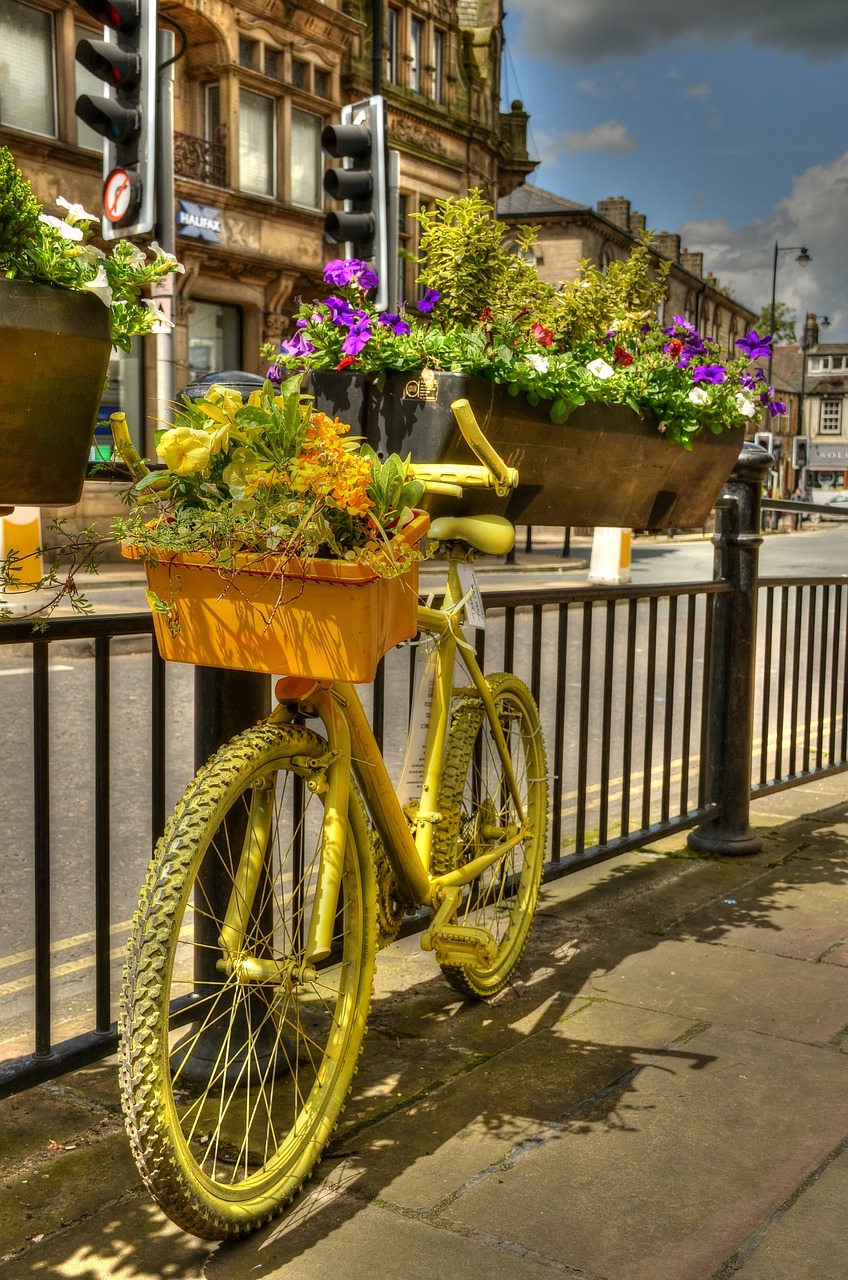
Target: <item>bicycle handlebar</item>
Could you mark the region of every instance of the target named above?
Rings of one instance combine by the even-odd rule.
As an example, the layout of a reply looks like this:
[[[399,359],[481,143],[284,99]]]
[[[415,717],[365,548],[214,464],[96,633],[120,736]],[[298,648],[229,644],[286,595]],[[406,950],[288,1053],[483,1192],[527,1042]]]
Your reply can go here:
[[[500,496],[505,496],[510,490],[515,488],[518,482],[518,472],[507,465],[484,434],[477,422],[468,400],[463,397],[451,403],[451,408],[460,430],[466,442],[491,476],[494,482],[485,482],[481,487],[493,487]]]

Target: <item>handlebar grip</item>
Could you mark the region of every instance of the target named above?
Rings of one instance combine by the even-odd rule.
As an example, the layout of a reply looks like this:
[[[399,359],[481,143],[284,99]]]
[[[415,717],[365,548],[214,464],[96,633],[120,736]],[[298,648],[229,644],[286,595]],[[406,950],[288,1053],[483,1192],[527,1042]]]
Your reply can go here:
[[[517,472],[506,464],[483,433],[467,399],[462,398],[452,402],[451,407],[460,430],[469,447],[491,473],[496,481],[494,487],[501,497],[517,484]]]
[[[506,475],[502,482],[488,467],[471,464],[459,464],[443,463],[425,464],[413,463],[409,469],[415,478],[424,482],[428,491],[434,493],[445,492],[460,496],[463,488],[494,489],[500,496],[515,487],[518,481],[518,472],[513,468],[505,467]]]

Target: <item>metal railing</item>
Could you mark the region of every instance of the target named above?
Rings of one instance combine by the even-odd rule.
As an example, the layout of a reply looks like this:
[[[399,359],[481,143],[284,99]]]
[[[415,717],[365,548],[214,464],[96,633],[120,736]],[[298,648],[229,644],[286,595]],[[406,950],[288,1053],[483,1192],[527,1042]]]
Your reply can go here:
[[[511,669],[528,683],[539,704],[549,753],[551,840],[546,875],[555,877],[683,830],[696,847],[742,853],[757,843],[748,826],[749,798],[848,768],[848,584],[837,578],[756,580],[760,493],[755,469],[741,467],[718,504],[714,582],[665,586],[557,586],[482,590],[488,625],[476,638],[485,670]],[[134,900],[153,843],[200,757],[235,730],[226,702],[210,714],[208,673],[163,664],[152,645],[149,615],[57,619],[35,637],[25,621],[0,627],[0,659],[13,643],[31,652],[31,713],[7,700],[7,766],[2,779],[7,838],[4,907],[14,912],[20,950],[0,957],[0,1020],[16,1026],[4,1013],[15,1000],[20,1043],[0,1069],[0,1097],[105,1056],[115,1049],[114,1007],[121,955]],[[399,764],[413,682],[414,646],[389,653],[373,686],[363,692],[389,766]],[[89,641],[94,662],[82,664],[85,695],[62,692],[63,644]],[[71,985],[81,974],[83,1027],[78,1034],[54,1044],[53,1006],[78,998]],[[19,782],[9,766],[20,744],[27,742],[26,714],[32,715],[32,757],[18,760]],[[75,915],[67,886],[88,876],[92,887]],[[80,817],[80,792],[87,787],[93,816],[91,831]],[[115,652],[128,636],[144,651],[126,659]],[[26,813],[31,817],[31,852],[25,846]],[[121,824],[128,808],[137,816],[131,830]],[[135,687],[122,678],[123,666],[135,671]],[[59,747],[63,734],[72,738],[63,761]]]

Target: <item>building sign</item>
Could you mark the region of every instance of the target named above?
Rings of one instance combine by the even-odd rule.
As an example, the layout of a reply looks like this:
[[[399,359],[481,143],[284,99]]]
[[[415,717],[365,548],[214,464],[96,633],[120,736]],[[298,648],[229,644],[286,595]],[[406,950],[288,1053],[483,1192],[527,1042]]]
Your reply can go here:
[[[216,243],[220,242],[222,227],[219,210],[184,200],[177,200],[177,229],[182,235]]]
[[[808,468],[825,471],[836,470],[848,470],[848,443],[827,443],[814,440],[810,442]]]

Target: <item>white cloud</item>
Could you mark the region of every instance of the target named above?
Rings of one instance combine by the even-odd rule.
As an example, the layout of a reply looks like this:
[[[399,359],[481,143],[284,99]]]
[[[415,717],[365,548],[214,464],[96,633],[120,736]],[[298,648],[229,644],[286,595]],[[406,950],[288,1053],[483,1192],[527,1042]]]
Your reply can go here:
[[[587,80],[577,80],[575,86],[578,90],[591,96],[598,97],[602,96],[600,88],[596,80]]]
[[[845,227],[848,222],[848,152],[828,164],[813,167],[793,179],[791,193],[777,204],[773,219],[756,221],[736,229],[722,219],[691,221],[680,227],[682,242],[693,250],[703,250],[705,270],[712,271],[737,299],[756,311],[770,303],[775,256],[773,247],[778,244],[776,297],[795,311],[799,326],[807,311],[829,315],[832,327],[821,336],[826,341],[848,340],[848,258],[845,253]],[[812,260],[805,268],[798,264],[796,248],[806,247]]]
[[[626,123],[608,120],[586,131],[564,131],[562,135],[565,150],[572,153],[598,151],[613,154],[624,154],[638,149],[638,141],[630,134]]]
[[[735,0],[712,0],[710,6],[671,4],[666,0],[594,0],[590,5],[583,0],[514,0],[514,8],[523,15],[518,51],[547,56],[570,63],[589,63],[620,56],[635,56],[682,37],[694,36],[712,44],[725,44],[741,36],[748,36],[755,44],[820,59],[836,56],[848,48],[848,4],[843,0],[808,0],[802,5],[795,0],[749,0],[742,6]]]
[[[697,99],[703,99],[707,97],[711,94],[711,87],[708,83],[702,82],[701,83],[691,84],[686,87],[685,92],[686,97]]]

